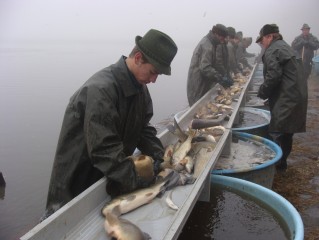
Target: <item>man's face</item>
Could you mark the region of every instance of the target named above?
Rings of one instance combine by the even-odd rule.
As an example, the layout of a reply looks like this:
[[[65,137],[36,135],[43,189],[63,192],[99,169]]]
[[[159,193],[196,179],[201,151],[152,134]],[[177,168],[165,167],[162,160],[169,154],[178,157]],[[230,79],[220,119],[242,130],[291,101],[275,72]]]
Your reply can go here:
[[[225,41],[226,37],[224,36],[222,36],[217,34],[217,36],[219,40],[221,43],[225,43],[226,39]]]
[[[264,48],[268,48],[268,47],[270,44],[273,38],[273,37],[270,33],[269,35],[263,36],[262,41],[261,39],[260,43]]]
[[[309,28],[306,28],[302,29],[302,35],[304,36],[308,36],[310,31],[310,29]]]
[[[157,78],[159,74],[158,72],[152,64],[148,63],[146,63],[143,61],[141,53],[137,53],[135,57],[136,69],[135,73],[135,77],[140,84],[142,84],[155,83]]]

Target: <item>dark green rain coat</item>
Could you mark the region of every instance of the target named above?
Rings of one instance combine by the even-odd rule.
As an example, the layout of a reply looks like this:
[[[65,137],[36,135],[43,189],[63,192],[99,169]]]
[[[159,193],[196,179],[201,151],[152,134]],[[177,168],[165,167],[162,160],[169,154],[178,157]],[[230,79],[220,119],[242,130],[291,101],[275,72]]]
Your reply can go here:
[[[146,85],[140,85],[129,71],[123,55],[117,63],[103,69],[91,77],[71,98],[66,110],[56,152],[49,189],[47,205],[47,211],[53,211],[62,206],[105,175],[109,181],[118,182],[123,192],[127,192],[135,189],[137,184],[136,175],[132,161],[125,157],[132,155],[136,147],[143,153],[151,156],[155,159],[161,159],[163,155],[163,147],[160,141],[156,136],[156,129],[148,123],[153,115],[153,105],[148,89]]]
[[[304,78],[303,69],[301,59],[296,59],[293,49],[283,40],[274,40],[266,50],[262,58],[264,65],[263,73],[264,77],[264,83],[259,87],[258,96],[263,99],[269,99],[269,104],[271,115],[271,119],[269,127],[269,132],[290,133],[306,132],[306,120],[308,95],[307,82]]]
[[[212,88],[215,84],[221,80],[222,73],[218,72],[218,64],[216,63],[220,63],[224,60],[220,59],[217,59],[216,52],[217,45],[221,42],[215,37],[214,37],[211,29],[208,34],[204,37],[203,37],[194,50],[191,61],[188,73],[187,88],[187,94],[189,105],[191,106],[194,104]]]

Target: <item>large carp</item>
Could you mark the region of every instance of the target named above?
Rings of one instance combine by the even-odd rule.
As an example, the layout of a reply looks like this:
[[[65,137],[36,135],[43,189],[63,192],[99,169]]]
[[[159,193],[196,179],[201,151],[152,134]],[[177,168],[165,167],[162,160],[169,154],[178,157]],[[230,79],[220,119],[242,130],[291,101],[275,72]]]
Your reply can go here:
[[[104,225],[107,233],[111,237],[118,240],[148,240],[152,238],[146,233],[141,231],[141,229],[131,222],[126,219],[122,218],[118,216],[112,212],[106,212],[105,215],[105,221]]]
[[[126,233],[122,232],[129,230],[137,236],[143,236],[144,238],[135,238],[141,240],[148,239],[145,234],[140,235],[140,229],[135,225],[119,217],[122,215],[129,212],[143,205],[150,203],[155,197],[160,196],[164,194],[166,190],[169,190],[177,186],[193,183],[195,180],[193,176],[185,174],[179,173],[171,169],[166,169],[158,174],[156,183],[150,187],[137,190],[131,193],[126,194],[115,198],[106,204],[102,209],[102,213],[105,218],[105,229],[108,234],[117,234],[112,237],[119,236],[130,236],[130,232]],[[125,240],[134,238],[124,238],[117,238]],[[173,207],[170,204],[169,207]]]

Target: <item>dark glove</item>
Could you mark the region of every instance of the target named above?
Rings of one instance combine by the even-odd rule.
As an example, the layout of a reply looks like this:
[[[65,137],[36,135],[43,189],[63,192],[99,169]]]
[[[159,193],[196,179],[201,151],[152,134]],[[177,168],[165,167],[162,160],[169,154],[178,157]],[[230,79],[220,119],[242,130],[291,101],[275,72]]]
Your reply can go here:
[[[137,187],[138,189],[142,188],[146,188],[150,186],[155,183],[155,181],[156,177],[154,176],[153,178],[149,179],[142,178],[138,176],[137,179]]]
[[[154,159],[153,169],[155,177],[157,174],[158,176],[158,174],[161,170],[161,164],[163,161],[163,159]]]
[[[137,186],[125,187],[120,183],[115,181],[113,181],[108,179],[106,186],[106,192],[113,198],[118,196],[132,191],[136,189],[134,188]]]
[[[234,82],[232,78],[230,77],[224,76],[219,83],[225,88],[227,88],[233,85]]]

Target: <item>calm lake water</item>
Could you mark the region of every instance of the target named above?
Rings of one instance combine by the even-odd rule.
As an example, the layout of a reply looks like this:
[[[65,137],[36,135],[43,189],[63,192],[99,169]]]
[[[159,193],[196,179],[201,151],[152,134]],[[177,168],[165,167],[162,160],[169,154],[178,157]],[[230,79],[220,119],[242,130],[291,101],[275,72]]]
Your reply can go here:
[[[65,109],[72,94],[92,75],[99,70],[117,61],[121,55],[128,55],[133,45],[115,43],[84,43],[80,44],[68,43],[41,44],[37,43],[0,45],[0,136],[0,170],[4,175],[6,182],[5,195],[0,201],[0,240],[17,239],[34,226],[44,212],[48,187],[56,146]],[[153,98],[154,110],[155,114],[151,122],[155,124],[188,106],[186,95],[186,82],[189,63],[193,49],[192,46],[179,51],[172,64],[172,76],[160,76],[155,84],[148,85]]]

